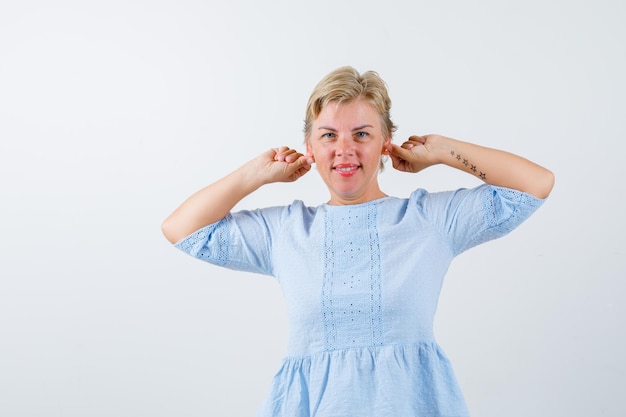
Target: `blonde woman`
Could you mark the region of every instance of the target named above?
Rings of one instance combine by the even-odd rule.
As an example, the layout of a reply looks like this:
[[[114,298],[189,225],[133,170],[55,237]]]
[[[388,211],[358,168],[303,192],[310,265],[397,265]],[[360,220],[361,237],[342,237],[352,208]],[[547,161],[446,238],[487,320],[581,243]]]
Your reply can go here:
[[[327,75],[314,89],[307,106],[305,120],[305,153],[284,146],[270,149],[188,198],[163,222],[162,229],[168,240],[194,257],[223,267],[275,276],[285,294],[290,324],[289,352],[276,376],[259,416],[286,417],[351,417],[468,416],[467,408],[450,364],[433,336],[433,322],[442,281],[452,259],[471,247],[507,234],[531,215],[550,194],[554,181],[552,172],[520,156],[439,135],[412,136],[399,146],[391,142],[395,127],[390,118],[391,101],[384,81],[372,70],[361,74],[351,67],[342,67]],[[390,157],[394,169],[415,173],[438,163],[459,169],[485,181],[479,187],[432,193],[418,187],[407,199],[387,195],[379,186],[378,178],[384,156]],[[244,196],[270,183],[295,181],[309,172],[314,163],[329,192],[328,202],[309,208],[298,200],[287,206],[230,212]]]

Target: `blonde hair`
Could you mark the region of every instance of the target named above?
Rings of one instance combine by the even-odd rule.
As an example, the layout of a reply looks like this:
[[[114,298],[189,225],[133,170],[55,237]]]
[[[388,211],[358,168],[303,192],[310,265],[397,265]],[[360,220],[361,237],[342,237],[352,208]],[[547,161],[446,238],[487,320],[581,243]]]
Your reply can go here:
[[[361,98],[365,99],[380,115],[382,131],[384,139],[391,139],[396,127],[391,120],[390,113],[391,103],[386,84],[375,71],[368,71],[362,74],[350,66],[344,66],[333,71],[323,78],[314,89],[307,104],[304,125],[305,142],[309,139],[313,122],[319,115],[324,107],[331,102],[346,103]]]

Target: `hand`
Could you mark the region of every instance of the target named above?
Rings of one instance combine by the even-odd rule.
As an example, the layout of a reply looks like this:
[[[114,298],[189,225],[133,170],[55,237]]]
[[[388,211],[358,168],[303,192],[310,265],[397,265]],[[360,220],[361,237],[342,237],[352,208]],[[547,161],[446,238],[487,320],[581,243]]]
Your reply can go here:
[[[298,179],[310,171],[313,162],[311,158],[288,147],[280,147],[268,150],[255,159],[258,171],[254,175],[264,175],[266,183],[279,182],[292,182]]]
[[[439,137],[435,135],[418,136],[414,135],[400,145],[389,143],[386,150],[392,161],[393,168],[401,171],[415,173],[424,169],[437,163],[432,148],[433,144]]]

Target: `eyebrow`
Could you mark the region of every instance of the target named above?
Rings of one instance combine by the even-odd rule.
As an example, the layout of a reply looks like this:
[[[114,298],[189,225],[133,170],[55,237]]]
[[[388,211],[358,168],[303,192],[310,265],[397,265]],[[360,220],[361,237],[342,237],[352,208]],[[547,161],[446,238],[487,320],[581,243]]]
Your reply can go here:
[[[373,128],[373,126],[369,124],[365,124],[365,125],[358,126],[352,129],[352,131],[354,131],[361,130],[365,128]],[[334,128],[332,127],[322,126],[321,126],[317,129],[320,130],[328,130],[334,132],[338,131]]]

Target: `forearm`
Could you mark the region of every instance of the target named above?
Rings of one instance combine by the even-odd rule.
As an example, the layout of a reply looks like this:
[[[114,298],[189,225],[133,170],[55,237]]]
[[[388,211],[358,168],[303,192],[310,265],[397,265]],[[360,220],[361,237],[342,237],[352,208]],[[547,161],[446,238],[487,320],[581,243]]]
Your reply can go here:
[[[218,181],[205,187],[192,195],[186,200],[163,222],[162,227],[163,234],[171,243],[175,243],[197,230],[203,227],[216,222],[225,217],[240,200],[260,187],[263,183],[244,165]]]
[[[276,182],[288,182],[295,181],[310,170],[312,161],[307,157],[293,149],[285,146],[268,150],[245,164],[225,177],[193,194],[162,223],[162,231],[168,240],[174,243],[203,227],[216,222],[225,217],[239,201],[265,184]]]
[[[439,136],[436,148],[437,158],[440,163],[459,169],[475,176],[489,184],[510,188],[525,192],[540,198],[546,198],[551,192],[554,182],[554,176],[552,172],[537,164],[517,155],[507,152],[445,137]]]

